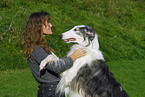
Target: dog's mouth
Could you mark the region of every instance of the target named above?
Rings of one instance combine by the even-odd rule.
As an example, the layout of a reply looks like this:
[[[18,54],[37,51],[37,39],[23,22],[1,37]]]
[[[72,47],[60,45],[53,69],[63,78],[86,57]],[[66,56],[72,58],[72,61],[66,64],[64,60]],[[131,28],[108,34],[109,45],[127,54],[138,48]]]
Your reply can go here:
[[[67,38],[69,39],[65,39],[64,42],[67,43],[72,42],[70,41],[75,41],[77,39],[73,38]]]

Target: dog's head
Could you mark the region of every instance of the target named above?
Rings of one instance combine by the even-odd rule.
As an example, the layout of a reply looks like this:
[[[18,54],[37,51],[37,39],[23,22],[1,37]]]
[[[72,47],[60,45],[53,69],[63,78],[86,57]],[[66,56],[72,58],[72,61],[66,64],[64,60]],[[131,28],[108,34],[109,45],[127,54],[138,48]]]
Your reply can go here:
[[[96,33],[93,29],[94,28],[89,27],[91,26],[79,25],[81,26],[76,26],[74,27],[70,30],[61,34],[60,36],[65,42],[66,43],[76,43],[80,45],[87,46],[92,45],[90,44],[95,45],[91,43],[96,42],[97,42],[97,50],[99,48],[98,39],[98,37]]]

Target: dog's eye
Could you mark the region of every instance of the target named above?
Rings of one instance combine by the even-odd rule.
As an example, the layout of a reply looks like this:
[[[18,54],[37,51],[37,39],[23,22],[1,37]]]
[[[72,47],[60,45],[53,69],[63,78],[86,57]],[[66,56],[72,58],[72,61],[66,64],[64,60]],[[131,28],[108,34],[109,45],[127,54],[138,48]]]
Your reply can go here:
[[[78,29],[74,29],[74,31],[78,31]]]

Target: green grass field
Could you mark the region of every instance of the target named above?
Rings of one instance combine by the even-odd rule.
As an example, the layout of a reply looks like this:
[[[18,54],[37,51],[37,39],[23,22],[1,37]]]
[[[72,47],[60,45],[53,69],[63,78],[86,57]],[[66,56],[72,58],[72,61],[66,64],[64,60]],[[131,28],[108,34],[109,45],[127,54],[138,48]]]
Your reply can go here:
[[[70,29],[76,25],[88,25],[92,27],[97,33],[99,38],[100,48],[103,54],[107,64],[117,80],[121,83],[124,89],[126,90],[130,97],[145,97],[145,61],[145,1],[143,0],[1,0],[0,3],[0,63],[0,97],[37,97],[37,87],[38,85],[33,77],[26,61],[24,58],[23,47],[21,46],[22,38],[23,27],[28,16],[33,12],[45,10],[51,14],[51,22],[53,26],[52,30],[54,34],[46,37],[50,46],[56,51],[55,53],[58,57],[62,57],[66,55],[70,48],[71,44],[65,44],[58,36],[65,31]]]
[[[9,70],[3,71],[1,72],[0,70],[0,97],[37,97],[38,82],[37,84],[36,82],[32,75],[30,71],[30,69],[17,70],[17,69],[15,70]]]

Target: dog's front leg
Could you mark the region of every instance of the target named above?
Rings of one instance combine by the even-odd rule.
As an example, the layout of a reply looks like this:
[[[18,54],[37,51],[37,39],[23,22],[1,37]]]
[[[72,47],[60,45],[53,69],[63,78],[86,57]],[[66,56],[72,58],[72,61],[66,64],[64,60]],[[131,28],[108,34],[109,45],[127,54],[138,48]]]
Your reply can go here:
[[[47,56],[44,60],[42,60],[39,67],[40,67],[39,71],[42,71],[40,70],[45,69],[45,67],[48,62],[60,60],[59,59],[52,51],[52,54]]]

